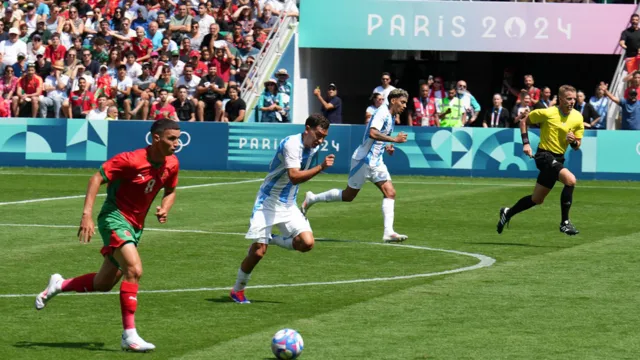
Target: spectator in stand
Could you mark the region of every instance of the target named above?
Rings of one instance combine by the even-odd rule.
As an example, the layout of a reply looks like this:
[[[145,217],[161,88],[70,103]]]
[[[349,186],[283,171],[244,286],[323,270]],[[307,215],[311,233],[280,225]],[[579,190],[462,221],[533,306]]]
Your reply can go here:
[[[2,98],[2,110],[5,115],[2,117],[7,117],[11,116],[11,108],[12,100],[16,92],[17,85],[19,78],[14,75],[14,71],[12,67],[5,67],[4,70],[3,76],[0,80],[0,95]],[[18,116],[15,113],[14,116]]]
[[[152,43],[152,47],[154,51],[155,50],[159,49],[162,45],[163,34],[159,30],[158,23],[155,21],[151,21],[149,24],[148,32],[147,37]]]
[[[82,54],[81,63],[84,67],[85,67],[86,71],[90,72],[93,77],[94,77],[99,73],[100,65],[98,62],[93,60],[92,57],[91,51],[88,49],[83,49],[81,53]]]
[[[168,65],[171,70],[171,76],[175,78],[180,78],[184,71],[185,66],[184,62],[180,60],[180,55],[178,51],[173,51],[171,54],[171,59]]]
[[[493,107],[486,112],[483,120],[482,127],[487,128],[508,128],[510,121],[509,111],[502,106],[503,102],[502,94],[496,93],[493,97],[492,101]]]
[[[191,41],[191,46],[193,49],[197,49],[201,48],[202,42],[204,38],[205,34],[204,33],[200,31],[200,27],[198,22],[195,19],[192,23],[191,30],[189,37]]]
[[[216,47],[214,53],[215,57],[211,61],[211,65],[215,65],[217,69],[217,74],[223,81],[226,85],[230,81],[232,64],[235,60],[234,54],[233,56],[228,45],[225,44],[220,47]]]
[[[71,29],[70,31],[71,35],[77,36],[81,36],[84,31],[84,23],[83,19],[78,16],[78,11],[76,7],[72,6],[69,10],[69,18],[64,22],[70,25]]]
[[[180,56],[180,60],[184,62],[185,63],[189,62],[191,53],[191,42],[189,38],[184,38],[181,43],[181,47],[179,51]]]
[[[151,53],[150,58],[151,69],[151,73],[156,79],[157,80],[160,76],[165,63],[159,61],[159,53],[155,51]]]
[[[258,102],[258,105],[262,114],[260,122],[281,122],[282,118],[280,112],[283,108],[281,96],[278,92],[277,83],[274,79],[269,79],[264,83],[265,89]]]
[[[107,111],[107,118],[106,116],[105,120],[118,120],[118,108],[115,106],[110,106]]]
[[[98,97],[102,94],[106,95],[107,99],[112,99],[111,83],[113,79],[108,73],[107,70],[108,70],[107,66],[103,64],[100,67],[99,73],[96,78],[96,85],[94,97]],[[108,101],[111,103],[111,100]]]
[[[586,98],[585,94],[582,90],[578,90],[577,93],[576,102],[574,106],[574,109],[580,112],[583,117],[584,127],[587,128],[592,128],[592,123],[594,124],[600,121],[600,116],[590,103],[586,102]]]
[[[163,66],[161,74],[156,83],[156,97],[159,97],[159,90],[162,89],[168,90],[169,94],[173,94],[175,89],[176,79],[172,75],[171,68],[167,65]],[[170,96],[170,100],[173,100],[173,96]]]
[[[249,70],[249,66],[243,63],[233,77],[230,80],[230,85],[232,82],[234,86],[240,87],[242,85],[246,78],[248,74]]]
[[[58,27],[60,23],[64,22],[64,18],[61,18],[59,14],[60,14],[60,7],[54,4],[52,4],[50,8],[51,10],[51,14],[45,21],[45,28],[52,34],[58,31]]]
[[[54,109],[54,118],[60,118],[60,112],[63,103],[67,98],[67,88],[69,84],[69,77],[63,74],[64,66],[63,61],[59,60],[52,67],[53,69],[51,73],[45,80],[43,89],[45,93],[39,100],[40,114],[42,118],[48,118],[47,113],[49,108]]]
[[[76,49],[71,49],[67,51],[64,62],[64,69],[63,73],[68,76],[72,77],[74,72],[75,72],[79,63],[79,62]]]
[[[191,25],[193,20],[192,16],[188,14],[187,10],[187,6],[182,2],[178,7],[178,11],[175,15],[171,17],[169,29],[172,33],[172,38],[176,43],[180,43],[182,39],[187,37],[191,31]]]
[[[291,96],[293,87],[292,83],[288,81],[289,77],[290,77],[287,70],[283,68],[277,71],[275,75],[278,80],[277,87],[278,85],[278,91],[281,93],[288,94],[286,95]]]
[[[630,19],[630,26],[622,32],[619,43],[622,48],[625,49],[625,68],[628,73],[632,73],[640,69],[640,30],[639,32],[640,15],[636,14],[633,14]]]
[[[199,51],[195,50],[191,50],[189,64],[193,65],[194,71],[194,75],[195,75],[200,78],[204,77],[208,72],[208,65],[201,61],[200,60],[201,55]]]
[[[263,12],[262,10],[262,15],[256,19],[255,23],[260,25],[263,29],[265,31],[268,33],[272,30],[272,28],[276,25],[278,21],[278,17],[273,15],[270,6],[265,6],[265,8]]]
[[[441,111],[439,118],[440,122],[440,127],[462,127],[466,122],[467,116],[463,102],[458,96],[458,90],[455,88],[451,88],[447,93],[447,97],[443,99],[442,98]]]
[[[606,96],[601,86],[598,86],[595,91],[595,95],[590,98],[590,103],[595,109],[599,116],[599,121],[591,123],[591,128],[597,130],[606,129],[607,121],[606,122],[610,101]]]
[[[93,41],[93,48],[89,50],[91,51],[93,60],[101,64],[106,63],[109,59],[109,53],[105,47],[106,45],[105,39],[97,37]]]
[[[232,25],[235,20],[239,15],[236,5],[231,2],[234,0],[224,0],[224,3],[218,10],[215,17],[216,21],[220,27],[221,31],[227,32],[232,30]]]
[[[130,101],[126,101],[130,97],[133,84],[132,80],[127,74],[127,69],[126,65],[119,65],[118,68],[118,72],[117,77],[113,78],[111,85],[112,95],[114,99],[119,111],[124,111],[125,116],[127,116],[130,120],[130,111],[131,113]]]
[[[36,58],[35,66],[36,70],[36,74],[42,78],[46,78],[47,75],[51,73],[52,65],[50,62],[45,59],[44,55],[37,55]]]
[[[27,6],[27,11],[23,20],[27,29],[27,35],[31,35],[36,29],[39,16],[36,13],[36,9],[34,4],[32,3],[28,3]]]
[[[28,104],[31,104],[31,116],[36,118],[39,110],[39,99],[42,94],[43,86],[43,80],[39,76],[35,74],[35,64],[28,64],[27,72],[18,82],[16,90],[17,96],[14,95],[12,107],[13,115],[17,117],[21,116],[20,109]]]
[[[28,49],[27,58],[27,63],[36,63],[38,54],[44,55],[46,48],[43,44],[42,37],[37,34],[33,37],[31,42],[27,44]]]
[[[530,102],[525,105],[532,107],[539,101],[541,92],[540,89],[534,86],[534,77],[530,74],[524,75],[524,88],[519,91],[513,88],[509,83],[505,81],[504,84],[509,90],[513,95],[517,97],[516,103],[520,103],[522,101],[522,97],[523,91],[530,95],[529,100]]]
[[[67,49],[61,44],[60,39],[60,34],[56,32],[51,35],[51,40],[50,45],[46,46],[45,57],[49,62],[54,63],[59,60],[64,60],[66,53]]]
[[[337,88],[335,84],[331,82],[327,89],[327,97],[323,99],[320,87],[316,88],[313,93],[321,104],[321,111],[322,115],[328,119],[332,124],[342,124],[342,101],[337,95]]]
[[[239,98],[239,91],[237,87],[229,87],[228,93],[230,100],[226,103],[223,117],[222,122],[243,122],[245,118],[246,108],[246,104],[243,99]]]
[[[384,100],[381,94],[377,93],[373,93],[371,97],[370,98],[371,105],[366,109],[365,114],[365,124],[369,124],[368,123],[375,112],[384,102]]]
[[[222,38],[219,33],[220,32],[220,28],[218,24],[216,23],[212,23],[209,27],[209,33],[204,37],[202,42],[201,44],[201,48],[206,47],[208,47],[211,53],[212,52],[213,53],[214,46],[216,41],[221,40],[222,40]]]
[[[52,34],[49,30],[46,29],[44,20],[40,21],[38,21],[36,29],[33,33],[30,34],[28,43],[30,43],[34,41],[35,36],[40,36],[41,40],[45,43],[49,43],[48,42]]]
[[[530,111],[531,109],[529,105],[530,101],[531,101],[529,93],[525,92],[524,90],[520,96],[519,97],[523,100],[520,102],[515,104],[515,105],[512,111],[512,119],[513,123],[515,126],[513,127],[518,127],[519,121],[517,120],[522,113],[526,111]]]
[[[624,96],[624,98],[629,99],[629,92],[632,88],[636,90],[636,92],[640,92],[640,71],[636,70],[624,78],[623,81],[628,82],[629,82],[629,86],[625,89]]]
[[[82,75],[78,80],[78,89],[71,92],[68,100],[63,105],[63,110],[66,109],[66,113],[68,117],[78,119],[85,119],[88,114],[97,106],[93,93],[89,89],[87,79]]]
[[[385,72],[383,73],[382,74],[381,81],[381,85],[376,87],[373,91],[373,93],[377,93],[382,94],[383,97],[385,102],[383,103],[388,106],[388,100],[387,98],[390,92],[395,89],[395,87],[391,85],[391,77],[390,73],[386,72]]]
[[[182,85],[183,86],[178,87],[178,94],[177,98],[171,104],[174,108],[176,112],[177,116],[180,121],[185,121],[192,122],[196,121],[196,107],[193,102],[188,99],[188,94],[186,86]],[[200,118],[199,121],[203,121]]]
[[[205,117],[205,113],[209,114],[213,111],[213,121],[221,121],[223,111],[222,102],[224,96],[227,90],[225,82],[217,75],[217,68],[213,63],[209,63],[209,73],[200,80],[197,89],[197,93],[200,100],[196,102],[198,115],[198,120],[202,121],[210,119],[210,115]]]
[[[107,104],[108,100],[106,94],[99,94],[97,101],[97,107],[89,112],[86,117],[87,120],[106,120],[107,116],[108,105]]]
[[[150,106],[154,101],[154,95],[156,84],[156,80],[151,74],[151,64],[145,62],[142,66],[142,75],[141,75],[133,81],[132,94],[133,94],[132,99],[134,107],[130,115],[137,118],[137,114],[141,112],[140,117],[143,120],[147,120]]]
[[[142,26],[138,26],[135,31],[136,31],[136,37],[131,38],[132,49],[136,57],[135,62],[141,63],[149,61],[151,54],[153,50],[153,42],[146,37],[144,28]]]
[[[207,13],[206,4],[200,3],[198,6],[198,14],[195,18],[199,25],[200,30],[204,36],[210,33],[211,25],[215,23],[214,17]]]
[[[457,81],[457,96],[460,100],[466,114],[465,121],[463,125],[468,126],[475,126],[480,124],[476,124],[477,117],[479,116],[481,109],[480,105],[475,98],[468,90],[467,83],[463,80]]]
[[[4,26],[4,20],[0,20],[0,41],[8,40],[9,38],[9,36]],[[0,12],[0,17],[2,16]]]
[[[176,87],[183,85],[187,87],[189,98],[197,106],[198,102],[197,89],[200,83],[201,79],[193,74],[194,69],[192,65],[188,64],[184,66],[183,75],[177,80]],[[174,90],[174,96],[177,97],[177,91]]]
[[[254,58],[255,59],[258,55],[260,52],[260,50],[254,47],[254,37],[249,35],[244,38],[244,47],[240,49],[239,50],[241,58],[243,62],[246,62],[250,56]]]
[[[26,64],[27,66],[26,58],[26,54],[22,53],[19,53],[17,57],[17,62],[11,66],[14,70],[16,76],[21,77],[24,73],[26,70]]]
[[[629,99],[620,99],[608,91],[608,84],[601,84],[600,88],[609,99],[621,107],[622,120],[621,125],[621,130],[640,130],[640,102],[638,102],[638,92],[634,89],[629,90]]]
[[[551,89],[546,86],[542,88],[540,101],[537,102],[533,107],[533,109],[544,109],[549,108],[555,106],[555,105],[557,101],[557,96],[554,96],[552,100],[551,95]]]
[[[439,115],[440,111],[439,101],[434,97],[429,97],[430,90],[428,84],[426,82],[420,86],[420,94],[418,97],[414,97],[412,102],[409,105],[408,122],[410,126],[440,126]]]
[[[16,28],[11,28],[9,31],[9,39],[4,41],[0,42],[0,53],[2,56],[2,60],[3,64],[10,66],[17,62],[17,54],[22,53],[27,54],[27,45],[22,41],[19,38],[20,31]]]
[[[132,51],[128,51],[125,55],[126,60],[125,65],[127,69],[127,76],[132,79],[134,79],[142,75],[142,67],[140,63],[136,62],[136,53]]]
[[[433,84],[430,89],[429,97],[434,98],[440,100],[447,97],[446,92],[444,89],[444,82],[442,77],[435,77]]]
[[[176,121],[180,121],[176,113],[175,108],[168,102],[168,98],[169,92],[165,89],[160,89],[159,94],[159,101],[153,104],[151,110],[151,118],[154,120],[159,120],[164,118],[169,119]]]

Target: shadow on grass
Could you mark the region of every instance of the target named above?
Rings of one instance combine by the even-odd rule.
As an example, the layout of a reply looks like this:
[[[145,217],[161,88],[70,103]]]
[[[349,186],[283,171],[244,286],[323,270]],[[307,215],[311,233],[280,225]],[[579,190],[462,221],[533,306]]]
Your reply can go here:
[[[32,349],[42,347],[54,348],[67,349],[79,349],[91,351],[95,351],[116,352],[120,350],[108,349],[104,348],[104,343],[100,342],[32,342],[22,341],[15,344],[14,343],[14,347],[19,348],[23,348]]]
[[[227,296],[222,296],[218,298],[212,298],[206,299],[206,301],[218,303],[234,303],[234,301]],[[282,302],[274,301],[266,301],[260,300],[250,299],[251,303],[256,303],[277,304],[282,304]]]
[[[512,243],[490,242],[466,242],[466,244],[477,245],[481,245],[502,246],[514,246],[527,247],[548,248],[566,248],[565,246],[551,245],[538,245],[534,244],[518,243]]]

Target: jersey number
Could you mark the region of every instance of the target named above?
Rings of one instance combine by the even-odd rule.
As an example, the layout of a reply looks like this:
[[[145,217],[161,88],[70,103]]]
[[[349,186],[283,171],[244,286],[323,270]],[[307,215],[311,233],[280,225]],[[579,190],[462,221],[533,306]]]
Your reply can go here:
[[[156,181],[154,180],[156,179],[151,179],[148,183],[145,189],[145,194],[147,194],[153,191],[154,186]]]

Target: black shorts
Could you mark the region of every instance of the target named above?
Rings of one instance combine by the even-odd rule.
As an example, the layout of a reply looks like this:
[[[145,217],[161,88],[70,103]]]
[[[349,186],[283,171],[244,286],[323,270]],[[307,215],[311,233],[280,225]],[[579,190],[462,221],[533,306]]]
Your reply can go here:
[[[537,183],[549,189],[552,189],[559,178],[559,173],[565,167],[563,166],[565,159],[563,154],[556,154],[546,150],[538,149],[534,157],[536,165],[540,172],[537,179]]]

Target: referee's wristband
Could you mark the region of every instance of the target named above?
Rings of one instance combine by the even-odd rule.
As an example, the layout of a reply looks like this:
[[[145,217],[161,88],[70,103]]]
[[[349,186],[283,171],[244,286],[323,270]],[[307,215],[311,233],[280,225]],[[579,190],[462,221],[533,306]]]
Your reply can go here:
[[[521,133],[522,141],[524,146],[525,145],[530,144],[529,138],[528,137],[528,133],[524,132],[526,133]]]
[[[576,149],[578,146],[578,142],[577,140],[575,141],[571,143],[570,142],[570,146],[574,149]]]

